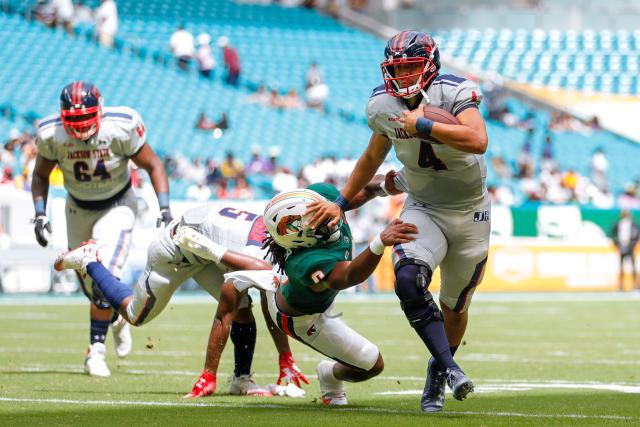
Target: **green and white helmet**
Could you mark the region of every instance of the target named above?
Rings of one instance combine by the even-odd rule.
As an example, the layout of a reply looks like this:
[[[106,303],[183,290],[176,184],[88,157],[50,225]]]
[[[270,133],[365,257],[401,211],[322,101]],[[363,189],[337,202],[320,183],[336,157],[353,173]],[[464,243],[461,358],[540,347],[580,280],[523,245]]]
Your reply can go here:
[[[321,226],[315,229],[305,225],[313,214],[305,215],[309,203],[326,200],[323,196],[313,190],[305,189],[298,189],[292,191],[284,192],[273,197],[266,207],[264,213],[264,220],[269,233],[276,243],[283,248],[287,249],[308,248],[316,246],[321,242],[331,240],[337,229],[327,232],[326,227]]]

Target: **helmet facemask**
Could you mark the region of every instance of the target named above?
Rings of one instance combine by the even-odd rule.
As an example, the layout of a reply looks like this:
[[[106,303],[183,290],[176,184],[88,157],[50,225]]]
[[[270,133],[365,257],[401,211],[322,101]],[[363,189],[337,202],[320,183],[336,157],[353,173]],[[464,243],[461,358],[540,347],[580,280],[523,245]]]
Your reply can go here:
[[[402,57],[396,58],[390,57],[381,63],[381,68],[386,91],[389,94],[395,97],[401,97],[406,99],[410,99],[414,97],[426,88],[436,76],[438,70],[433,58],[433,54],[431,54],[429,59],[421,57]],[[396,77],[395,74],[394,66],[402,64],[413,64],[418,63],[422,64],[421,71],[417,73]],[[415,78],[415,83],[411,83]]]
[[[60,116],[65,129],[69,135],[76,139],[83,141],[87,140],[97,133],[100,127],[102,115],[102,104],[92,107],[87,107],[75,108],[73,107],[67,110],[61,110]]]

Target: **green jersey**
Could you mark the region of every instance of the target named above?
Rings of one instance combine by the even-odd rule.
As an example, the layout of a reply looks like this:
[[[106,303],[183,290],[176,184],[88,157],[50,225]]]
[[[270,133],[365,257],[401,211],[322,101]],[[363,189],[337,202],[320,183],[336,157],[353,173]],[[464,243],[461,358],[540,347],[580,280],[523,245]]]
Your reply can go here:
[[[327,289],[321,292],[315,292],[310,289],[312,285],[316,284],[329,275],[338,262],[352,261],[352,238],[349,225],[343,221],[340,226],[340,236],[338,240],[332,243],[312,248],[296,249],[287,259],[285,271],[289,281],[282,284],[282,294],[289,305],[296,310],[306,314],[311,314],[323,312],[329,308],[338,292],[337,290]],[[317,183],[309,186],[308,189],[315,191],[331,202],[339,196],[339,192],[334,186],[324,183]]]

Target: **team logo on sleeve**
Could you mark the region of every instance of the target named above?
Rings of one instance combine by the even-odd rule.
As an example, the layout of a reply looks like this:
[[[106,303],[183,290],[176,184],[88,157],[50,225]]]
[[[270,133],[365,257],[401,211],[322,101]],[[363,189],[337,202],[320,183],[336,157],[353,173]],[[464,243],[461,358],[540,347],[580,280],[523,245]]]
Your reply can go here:
[[[318,270],[311,274],[311,278],[313,282],[317,284],[318,283],[323,279],[324,279],[325,275],[321,270]]]
[[[278,234],[282,236],[293,233],[299,233],[302,229],[300,222],[301,220],[301,215],[287,215],[282,217],[279,221],[277,226],[277,230]]]

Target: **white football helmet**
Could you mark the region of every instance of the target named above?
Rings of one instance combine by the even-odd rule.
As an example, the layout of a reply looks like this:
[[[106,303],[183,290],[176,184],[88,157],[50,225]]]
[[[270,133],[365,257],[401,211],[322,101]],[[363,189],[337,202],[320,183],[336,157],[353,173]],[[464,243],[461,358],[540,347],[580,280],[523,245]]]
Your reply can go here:
[[[307,248],[313,247],[323,241],[332,241],[339,237],[339,231],[337,227],[333,230],[325,230],[327,226],[322,226],[317,229],[311,228],[304,224],[311,218],[312,214],[304,215],[309,203],[326,200],[323,196],[313,190],[305,189],[299,189],[281,193],[272,198],[265,208],[264,219],[269,233],[278,245],[286,249]]]

